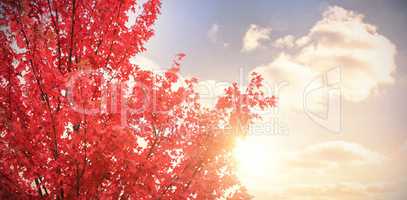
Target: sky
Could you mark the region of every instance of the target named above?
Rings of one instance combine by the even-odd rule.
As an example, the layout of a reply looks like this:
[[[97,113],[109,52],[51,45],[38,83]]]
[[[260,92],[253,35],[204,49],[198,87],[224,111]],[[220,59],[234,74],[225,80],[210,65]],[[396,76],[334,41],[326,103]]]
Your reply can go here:
[[[156,35],[145,45],[148,51],[135,57],[136,63],[155,69],[163,69],[170,65],[176,54],[181,52],[187,55],[181,67],[182,75],[186,77],[197,77],[204,88],[214,90],[207,98],[215,97],[220,91],[218,83],[234,81],[244,85],[251,72],[257,72],[264,77],[268,89],[280,98],[279,108],[264,113],[264,121],[254,124],[247,139],[237,147],[235,155],[240,162],[238,173],[240,180],[257,199],[322,200],[367,200],[371,199],[398,200],[407,200],[407,125],[405,121],[407,114],[405,103],[407,99],[407,25],[407,2],[400,0],[365,0],[323,1],[319,0],[299,1],[221,1],[215,0],[199,1],[174,0],[162,2],[162,12],[156,25]]]

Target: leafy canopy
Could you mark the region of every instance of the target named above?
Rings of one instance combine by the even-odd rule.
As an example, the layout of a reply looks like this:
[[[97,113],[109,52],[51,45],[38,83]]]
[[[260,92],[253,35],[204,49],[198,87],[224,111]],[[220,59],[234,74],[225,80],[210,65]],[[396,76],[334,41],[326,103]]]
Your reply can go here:
[[[0,4],[1,41],[0,81],[0,199],[34,199],[38,198],[63,199],[212,199],[220,197],[239,199],[250,198],[234,175],[234,164],[231,152],[236,138],[244,136],[246,127],[257,117],[251,109],[271,107],[276,99],[265,97],[261,91],[261,77],[255,74],[247,88],[243,91],[235,84],[226,90],[224,96],[220,97],[216,106],[210,109],[202,107],[199,102],[199,96],[195,90],[196,79],[183,80],[179,73],[179,67],[183,54],[178,55],[170,69],[161,74],[146,70],[130,63],[129,58],[145,50],[143,45],[153,34],[153,26],[160,11],[160,0],[148,0],[143,3],[133,0],[2,0]],[[137,16],[130,24],[129,13]]]

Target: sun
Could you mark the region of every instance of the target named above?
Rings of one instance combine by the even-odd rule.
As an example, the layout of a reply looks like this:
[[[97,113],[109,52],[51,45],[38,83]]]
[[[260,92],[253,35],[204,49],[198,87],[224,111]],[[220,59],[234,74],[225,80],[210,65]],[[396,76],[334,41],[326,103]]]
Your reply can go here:
[[[265,183],[269,182],[270,177],[278,177],[281,169],[282,156],[286,149],[284,145],[284,138],[280,138],[265,136],[251,135],[236,141],[236,145],[234,150],[233,155],[237,163],[237,168],[236,174],[240,181],[249,189],[258,187],[261,183]]]
[[[238,175],[245,177],[253,177],[262,176],[265,172],[266,168],[267,154],[265,146],[253,137],[248,137],[243,139],[239,139],[236,144],[236,146],[233,152],[238,165]]]

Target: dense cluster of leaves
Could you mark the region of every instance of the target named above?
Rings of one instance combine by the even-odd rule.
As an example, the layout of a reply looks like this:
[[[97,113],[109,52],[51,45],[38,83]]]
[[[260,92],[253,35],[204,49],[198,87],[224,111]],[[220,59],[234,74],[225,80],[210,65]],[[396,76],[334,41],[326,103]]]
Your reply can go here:
[[[233,159],[231,152],[236,138],[244,134],[244,130],[256,116],[250,109],[256,107],[264,108],[274,105],[274,98],[265,97],[258,89],[261,85],[261,78],[256,74],[244,92],[235,85],[230,87],[214,108],[201,108],[198,94],[194,91],[195,79],[181,80],[179,73],[179,56],[170,70],[162,74],[143,70],[129,62],[129,58],[144,50],[143,45],[153,34],[152,27],[159,13],[160,4],[159,0],[148,0],[143,3],[131,0],[1,0],[0,7],[1,41],[0,83],[0,199],[31,199],[39,198],[62,199],[212,199],[220,197],[239,199],[250,198],[235,177]],[[138,16],[130,23],[129,12]]]

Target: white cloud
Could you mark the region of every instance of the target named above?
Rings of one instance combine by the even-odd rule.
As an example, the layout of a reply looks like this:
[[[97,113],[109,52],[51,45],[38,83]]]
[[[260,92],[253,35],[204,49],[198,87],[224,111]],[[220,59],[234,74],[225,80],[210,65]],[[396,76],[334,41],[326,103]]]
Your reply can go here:
[[[212,24],[210,28],[207,33],[207,36],[210,42],[215,43],[218,41],[218,36],[220,28],[218,24]]]
[[[324,170],[330,167],[336,166],[353,165],[375,164],[379,164],[386,160],[384,156],[376,152],[370,150],[361,145],[355,143],[351,143],[342,141],[330,141],[328,142],[322,143],[306,147],[305,149],[299,152],[293,154],[287,161],[286,165],[289,167],[301,169],[307,169]]]
[[[309,43],[310,41],[310,39],[306,36],[302,36],[304,37],[299,38],[295,41],[295,45],[298,47],[302,47]]]
[[[243,52],[247,52],[252,51],[261,46],[261,42],[267,41],[270,40],[271,28],[260,27],[260,26],[253,24],[251,24],[249,28],[246,32],[243,38],[243,46],[241,50]]]
[[[278,197],[277,199],[304,200],[344,200],[342,199],[355,200],[378,199],[382,200],[386,199],[389,193],[394,192],[390,185],[384,183],[370,184],[354,182],[338,182],[340,183],[303,184],[297,184],[288,186],[283,188],[279,191],[275,192],[266,196],[271,197]]]
[[[274,41],[273,46],[279,48],[291,48],[295,47],[296,43],[295,37],[292,35],[286,35],[286,36],[279,38],[278,39]]]
[[[405,178],[405,170],[397,172],[396,176],[393,175],[395,170],[398,171],[397,166],[397,161],[391,157],[385,157],[381,154],[366,147],[356,143],[341,141],[329,141],[307,146],[291,154],[286,155],[280,160],[281,166],[274,173],[279,175],[268,179],[267,184],[262,184],[253,189],[256,199],[276,199],[299,200],[364,200],[368,199],[385,200],[389,199],[400,200],[406,199],[407,195],[405,191],[407,182]]]
[[[394,82],[392,74],[396,68],[395,62],[396,48],[394,44],[384,36],[379,34],[376,27],[363,21],[363,15],[357,14],[339,7],[330,7],[323,15],[323,19],[313,27],[308,35],[311,41],[308,45],[303,48],[298,56],[298,61],[309,65],[316,70],[323,71],[333,67],[341,67],[343,70],[343,85],[345,98],[354,101],[360,101],[368,97],[371,92],[379,86],[377,85],[390,83]]]
[[[139,66],[141,69],[146,70],[159,70],[161,69],[160,65],[151,59],[145,56],[141,55],[137,55],[130,58],[130,63]]]
[[[334,6],[327,9],[323,14],[322,19],[315,24],[307,35],[303,36],[296,40],[292,37],[288,36],[281,38],[275,42],[293,50],[288,52],[283,52],[284,56],[271,61],[268,65],[263,65],[253,69],[269,79],[288,79],[290,85],[299,87],[290,92],[304,91],[304,86],[313,78],[308,76],[309,73],[313,75],[324,72],[335,67],[341,67],[342,77],[341,86],[345,100],[358,102],[367,98],[378,86],[390,84],[394,82],[393,74],[396,68],[395,60],[396,48],[394,44],[387,38],[379,33],[374,25],[364,22],[364,16],[351,11],[346,10],[340,7]],[[289,68],[291,74],[283,73]],[[276,63],[283,64],[279,67],[275,67]],[[292,96],[287,96],[288,99],[297,98]],[[284,63],[292,65],[284,67]],[[301,92],[297,96],[303,94]],[[303,75],[306,70],[306,75]]]
[[[311,69],[295,61],[295,58],[288,54],[282,53],[275,59],[269,63],[264,65],[258,66],[254,71],[262,75],[265,81],[265,85],[269,86],[272,88],[278,88],[278,90],[274,91],[276,96],[278,96],[279,100],[279,107],[284,108],[293,108],[299,111],[302,107],[302,101],[303,89],[307,83],[306,80],[311,80],[315,73],[311,71]]]

